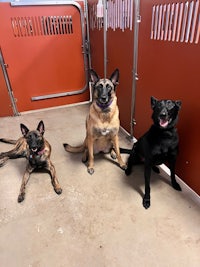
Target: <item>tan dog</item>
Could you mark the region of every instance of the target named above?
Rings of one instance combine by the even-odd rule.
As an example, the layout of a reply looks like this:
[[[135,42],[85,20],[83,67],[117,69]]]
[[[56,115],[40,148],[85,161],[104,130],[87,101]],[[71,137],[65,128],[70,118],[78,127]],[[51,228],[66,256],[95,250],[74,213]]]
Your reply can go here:
[[[121,158],[118,139],[118,135],[120,123],[119,116],[119,110],[117,104],[117,98],[115,92],[116,85],[118,84],[119,75],[119,71],[117,68],[111,75],[110,79],[100,79],[94,70],[90,70],[90,76],[92,84],[93,90],[93,100],[89,110],[89,113],[86,120],[86,137],[82,145],[77,147],[73,147],[68,144],[63,144],[66,151],[75,153],[80,152],[84,152],[83,156],[82,161],[85,162],[89,160],[87,169],[89,174],[94,174],[94,155],[101,152],[106,153],[110,152],[112,157],[116,157],[118,161],[119,165],[122,169],[126,169],[126,165]]]
[[[43,136],[45,130],[43,121],[40,121],[38,125],[37,130],[29,131],[29,129],[23,124],[20,125],[23,136],[17,140],[13,140],[2,138],[0,140],[2,142],[13,144],[15,145],[13,149],[7,152],[0,153],[0,167],[3,166],[8,159],[14,159],[23,157],[27,158],[27,163],[26,170],[23,177],[20,192],[18,198],[18,202],[22,202],[25,197],[25,188],[28,181],[31,173],[36,169],[46,169],[50,173],[52,182],[54,189],[57,194],[61,194],[62,190],[59,184],[56,174],[55,168],[53,164],[50,159],[51,151],[51,147],[47,140]]]

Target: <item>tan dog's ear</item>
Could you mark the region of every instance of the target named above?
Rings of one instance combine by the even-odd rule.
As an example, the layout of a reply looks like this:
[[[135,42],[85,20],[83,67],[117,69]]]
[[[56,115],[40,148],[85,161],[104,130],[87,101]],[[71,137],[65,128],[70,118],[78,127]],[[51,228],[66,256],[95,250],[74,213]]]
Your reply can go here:
[[[43,135],[45,131],[45,129],[43,121],[41,120],[38,125],[37,130]]]
[[[28,134],[29,130],[24,124],[20,124],[20,126],[22,134],[24,137]]]
[[[96,72],[92,69],[90,69],[90,78],[91,82],[93,85],[96,84],[99,79],[100,79]]]
[[[119,69],[115,69],[115,71],[111,74],[110,79],[111,81],[114,85],[115,86],[120,83],[118,82],[119,80]]]

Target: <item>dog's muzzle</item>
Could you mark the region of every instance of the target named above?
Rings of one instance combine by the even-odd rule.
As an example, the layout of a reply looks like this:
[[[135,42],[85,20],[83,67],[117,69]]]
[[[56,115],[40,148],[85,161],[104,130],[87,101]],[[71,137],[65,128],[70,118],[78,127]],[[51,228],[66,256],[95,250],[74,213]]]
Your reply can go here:
[[[105,103],[106,105],[109,101],[109,98],[107,96],[103,96],[99,98],[99,102],[104,105]]]
[[[172,118],[170,118],[165,114],[161,114],[159,117],[159,123],[160,127],[164,128],[168,127],[169,123],[170,125],[171,119]]]

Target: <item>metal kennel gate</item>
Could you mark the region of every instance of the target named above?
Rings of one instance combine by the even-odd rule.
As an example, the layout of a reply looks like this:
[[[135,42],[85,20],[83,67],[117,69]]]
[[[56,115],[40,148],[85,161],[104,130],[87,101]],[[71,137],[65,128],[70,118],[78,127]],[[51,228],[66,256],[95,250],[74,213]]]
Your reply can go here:
[[[13,94],[12,104],[14,116],[18,114],[18,112],[63,105],[87,100],[89,95],[88,91],[87,64],[87,51],[86,46],[87,42],[86,33],[86,21],[84,1],[64,1],[24,2],[17,1],[10,3],[0,3],[0,42],[2,63],[5,68],[4,77],[7,76],[10,87],[11,97]]]

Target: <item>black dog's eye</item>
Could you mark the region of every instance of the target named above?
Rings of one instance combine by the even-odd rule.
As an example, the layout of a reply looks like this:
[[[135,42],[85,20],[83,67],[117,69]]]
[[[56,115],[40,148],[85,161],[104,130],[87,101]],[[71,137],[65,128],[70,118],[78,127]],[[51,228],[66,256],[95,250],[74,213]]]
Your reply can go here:
[[[171,101],[169,99],[166,103],[166,105],[169,111],[170,110],[174,108],[174,103]]]

